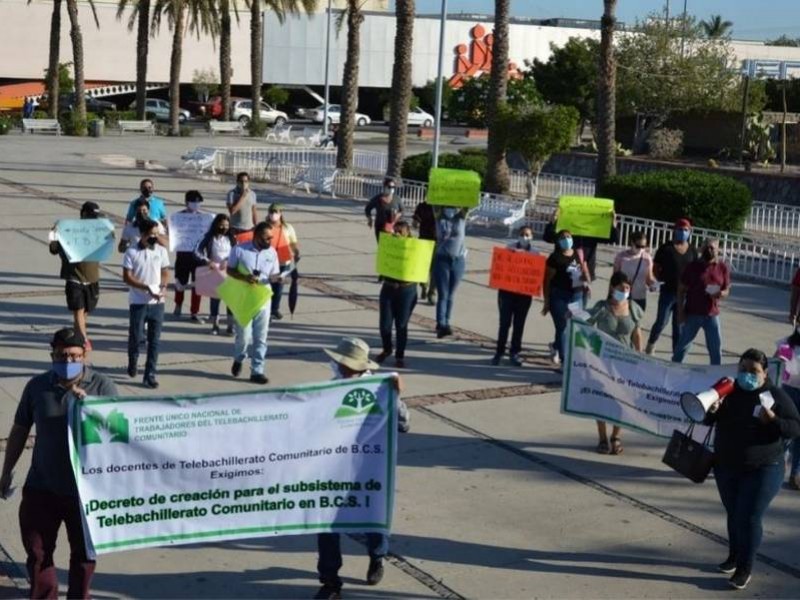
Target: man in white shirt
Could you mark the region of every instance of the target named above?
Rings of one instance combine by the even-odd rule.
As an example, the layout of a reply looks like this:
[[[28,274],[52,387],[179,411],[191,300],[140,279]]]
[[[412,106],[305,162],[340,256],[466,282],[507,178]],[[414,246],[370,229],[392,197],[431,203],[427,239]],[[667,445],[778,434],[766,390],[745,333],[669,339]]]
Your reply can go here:
[[[271,246],[273,231],[273,223],[261,222],[255,228],[252,241],[233,247],[229,258],[227,272],[229,276],[254,285],[269,286],[271,282],[280,282],[280,267],[277,253]],[[250,382],[265,384],[270,381],[264,373],[264,366],[267,350],[267,339],[271,309],[271,305],[268,300],[247,326],[243,328],[237,321],[235,327],[235,340],[234,361],[230,372],[235,378],[241,373],[242,365],[250,348],[251,370]]]
[[[123,258],[123,280],[129,287],[129,304],[128,375],[133,378],[138,374],[138,357],[140,344],[145,336],[145,324],[147,327],[147,355],[143,383],[152,390],[159,386],[156,375],[160,337],[164,314],[164,297],[168,279],[169,256],[165,248],[158,243],[159,222],[150,220],[139,222],[140,240],[127,250]]]

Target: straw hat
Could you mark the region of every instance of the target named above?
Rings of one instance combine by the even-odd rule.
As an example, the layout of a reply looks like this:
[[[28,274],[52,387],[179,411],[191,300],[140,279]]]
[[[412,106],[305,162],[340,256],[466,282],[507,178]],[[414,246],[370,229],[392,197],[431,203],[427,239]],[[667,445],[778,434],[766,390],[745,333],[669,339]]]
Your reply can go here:
[[[324,349],[325,352],[336,362],[358,372],[370,370],[377,370],[380,366],[369,359],[369,347],[367,343],[359,338],[346,337],[341,339],[335,351]]]

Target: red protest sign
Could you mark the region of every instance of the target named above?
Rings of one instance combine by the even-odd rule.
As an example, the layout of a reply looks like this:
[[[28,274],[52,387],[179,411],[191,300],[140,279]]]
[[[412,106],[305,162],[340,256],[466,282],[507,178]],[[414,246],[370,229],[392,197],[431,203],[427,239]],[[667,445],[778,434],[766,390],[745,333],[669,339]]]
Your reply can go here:
[[[546,266],[546,256],[537,255],[524,251],[515,251],[507,248],[495,247],[493,251],[490,274],[489,287],[502,290],[541,298]]]

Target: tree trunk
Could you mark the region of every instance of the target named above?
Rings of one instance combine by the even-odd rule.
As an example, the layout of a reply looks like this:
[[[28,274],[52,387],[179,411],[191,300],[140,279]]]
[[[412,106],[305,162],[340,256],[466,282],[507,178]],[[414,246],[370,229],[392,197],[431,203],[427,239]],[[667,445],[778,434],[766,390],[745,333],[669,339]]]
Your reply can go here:
[[[67,10],[69,15],[71,27],[70,34],[73,50],[73,59],[75,90],[75,98],[72,118],[75,126],[74,135],[83,136],[87,135],[85,91],[84,60],[83,53],[82,35],[79,24],[77,0],[67,0]]]
[[[355,127],[355,116],[358,99],[359,84],[360,28],[364,18],[360,8],[361,0],[348,0],[347,31],[347,54],[344,69],[342,86],[341,109],[339,128],[339,143],[337,157],[337,168],[348,169],[352,167],[353,159],[353,139]]]
[[[173,0],[175,3],[175,10],[173,38],[170,66],[170,82],[169,86],[170,108],[170,129],[169,134],[177,137],[180,133],[179,113],[180,109],[180,79],[182,55],[182,42],[184,35],[187,5],[186,7],[186,0]]]
[[[61,0],[54,0],[51,18],[50,33],[48,71],[45,84],[48,101],[48,118],[58,118],[59,84],[60,35],[61,23]]]
[[[601,22],[601,37],[597,103],[598,129],[598,160],[596,178],[596,183],[599,187],[609,177],[616,173],[615,113],[616,109],[615,95],[616,79],[616,65],[613,42],[614,32],[616,23],[615,12],[617,0],[604,0],[604,12]]]
[[[783,112],[781,126],[781,173],[785,172],[787,159],[786,155],[787,151],[787,107],[786,88],[788,84],[787,80],[783,80],[782,85],[782,102]]]
[[[510,0],[495,0],[495,14],[493,54],[490,78],[489,103],[487,110],[488,134],[487,167],[485,187],[488,192],[502,194],[508,191],[510,184],[508,167],[507,166],[504,134],[498,122],[498,117],[506,103],[508,80],[509,48],[509,22]]]
[[[263,50],[262,25],[261,0],[250,0],[251,10],[251,95],[252,107],[251,120],[254,125],[260,121],[260,105],[261,99]]]
[[[401,175],[402,165],[406,149],[407,125],[412,89],[412,69],[413,29],[415,14],[415,0],[396,0],[396,30],[394,50],[394,61],[392,79],[392,95],[390,105],[390,113],[387,176],[399,179]]]
[[[230,116],[231,78],[232,77],[231,54],[231,20],[229,0],[221,0],[219,8],[220,12],[220,65],[221,101],[222,113],[220,119],[224,121],[229,120]]]
[[[139,0],[138,5],[138,15],[137,42],[136,51],[137,55],[136,68],[136,97],[135,101],[136,109],[136,116],[137,120],[145,120],[146,100],[147,69],[149,36],[150,0]]]

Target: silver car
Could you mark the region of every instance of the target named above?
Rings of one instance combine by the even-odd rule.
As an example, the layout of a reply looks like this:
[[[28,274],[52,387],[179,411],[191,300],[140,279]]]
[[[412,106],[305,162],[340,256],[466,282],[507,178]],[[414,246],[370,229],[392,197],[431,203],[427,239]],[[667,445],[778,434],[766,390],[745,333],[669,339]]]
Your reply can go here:
[[[155,119],[159,121],[169,122],[170,118],[170,103],[167,101],[159,99],[146,99],[145,104],[145,113],[154,115]],[[190,114],[188,110],[183,109],[179,109],[179,123],[184,123],[190,118]],[[135,110],[135,101],[130,108],[131,110]]]

